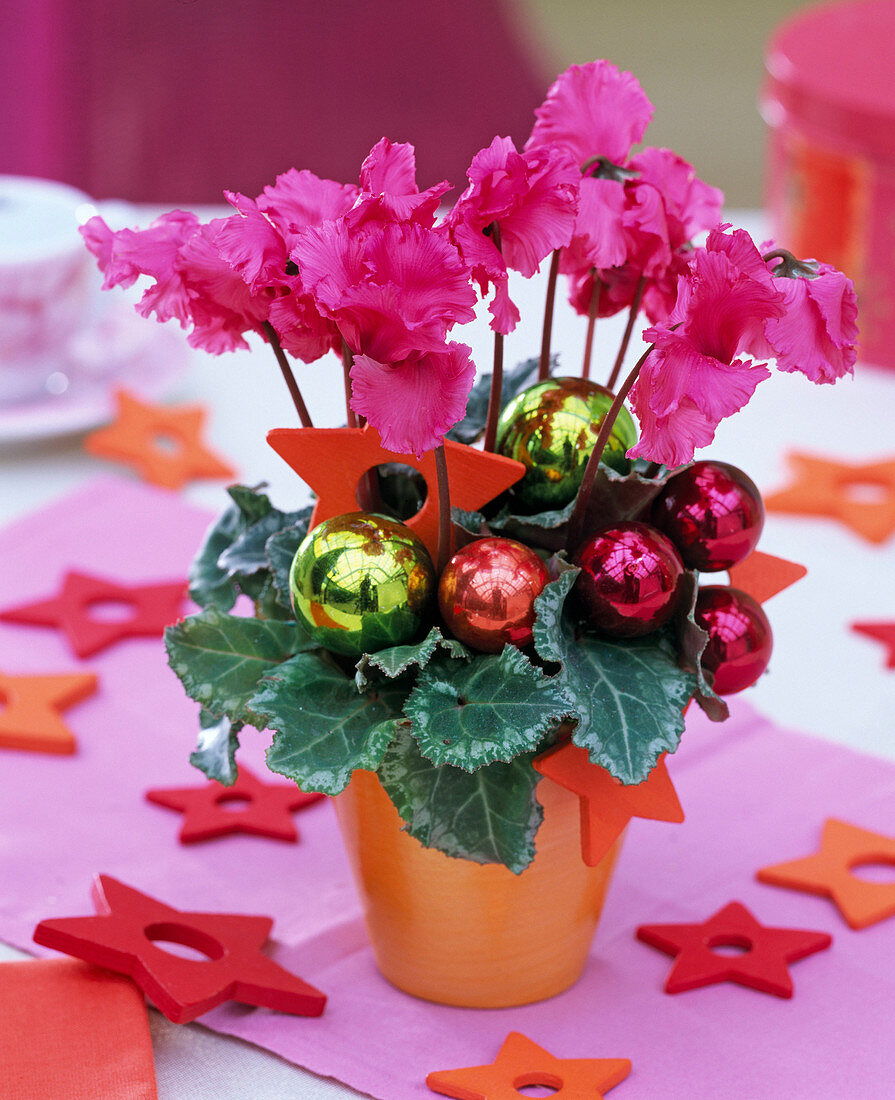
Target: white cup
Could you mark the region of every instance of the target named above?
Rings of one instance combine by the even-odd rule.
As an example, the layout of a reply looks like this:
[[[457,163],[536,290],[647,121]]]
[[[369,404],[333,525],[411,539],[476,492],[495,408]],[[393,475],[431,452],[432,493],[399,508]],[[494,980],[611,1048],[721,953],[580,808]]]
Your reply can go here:
[[[96,211],[87,195],[61,183],[25,177],[0,176],[0,406],[32,400],[48,393],[48,380],[59,371],[70,340],[84,322],[96,284],[94,264],[77,230]]]

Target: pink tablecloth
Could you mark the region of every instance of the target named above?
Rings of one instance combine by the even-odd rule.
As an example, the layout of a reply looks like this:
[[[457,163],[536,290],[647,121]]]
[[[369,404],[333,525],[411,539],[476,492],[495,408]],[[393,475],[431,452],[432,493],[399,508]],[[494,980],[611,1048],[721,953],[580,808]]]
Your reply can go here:
[[[209,1026],[264,1046],[319,1074],[331,1075],[384,1100],[431,1097],[423,1082],[427,1071],[491,1061],[508,1031],[518,1029],[560,1057],[631,1057],[634,1071],[613,1095],[644,1100],[703,1097],[890,1097],[895,1076],[892,1006],[895,989],[895,919],[852,933],[826,900],[757,884],[754,870],[813,850],[824,817],[838,816],[868,828],[895,835],[895,766],[776,728],[736,699],[732,721],[715,727],[694,714],[681,750],[669,765],[688,818],[683,826],[633,822],[585,976],[573,990],[549,1002],[514,1010],[480,1012],[430,1006],[395,991],[375,972],[329,806],[324,802],[299,815],[300,845],[239,836],[187,848],[176,843],[179,816],[142,800],[145,788],[202,781],[186,762],[195,736],[195,710],[166,666],[160,641],[127,641],[83,663],[75,660],[54,630],[0,625],[0,669],[11,674],[93,670],[101,677],[100,692],[68,713],[81,750],[67,758],[0,750],[0,939],[27,949],[39,918],[90,913],[89,884],[95,871],[109,873],[180,908],[265,913],[276,918],[276,958],[330,994],[326,1015],[313,1021],[240,1006],[222,1007],[202,1019]],[[0,608],[46,595],[66,568],[83,568],[118,580],[163,580],[182,575],[208,518],[173,495],[106,478],[0,534]],[[633,938],[638,923],[702,920],[731,899],[741,900],[766,924],[827,930],[835,936],[832,949],[792,965],[796,996],[786,1001],[728,984],[670,997],[660,990],[671,960]],[[260,768],[264,736],[246,730],[244,760]]]

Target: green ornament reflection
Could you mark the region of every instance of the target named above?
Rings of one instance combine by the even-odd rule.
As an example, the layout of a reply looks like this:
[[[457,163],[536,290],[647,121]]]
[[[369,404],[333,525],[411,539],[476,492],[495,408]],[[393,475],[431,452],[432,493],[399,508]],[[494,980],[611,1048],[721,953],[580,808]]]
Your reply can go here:
[[[532,512],[562,508],[575,497],[602,424],[615,396],[602,386],[580,378],[552,378],[535,384],[511,400],[504,409],[498,423],[496,447],[499,453],[522,463],[527,470],[511,491],[514,503],[525,511]],[[624,454],[637,442],[637,431],[631,416],[624,407],[620,410],[601,460],[621,473],[628,472],[629,464]]]
[[[297,549],[290,572],[290,592],[296,616],[321,646],[341,655],[353,657],[414,640],[429,619],[435,591],[435,571],[426,548],[406,525],[373,513],[357,512],[331,518],[315,527]]]

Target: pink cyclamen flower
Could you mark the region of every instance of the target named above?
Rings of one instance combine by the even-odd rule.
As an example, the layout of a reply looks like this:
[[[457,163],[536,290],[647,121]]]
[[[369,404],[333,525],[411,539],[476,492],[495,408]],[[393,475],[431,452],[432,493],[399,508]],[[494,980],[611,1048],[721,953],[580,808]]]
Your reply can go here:
[[[518,270],[526,279],[533,275],[546,255],[570,242],[577,210],[580,172],[569,155],[552,145],[519,154],[510,138],[495,137],[490,146],[475,155],[468,171],[470,184],[444,222],[444,227],[485,295],[493,282],[496,291],[489,307],[492,317],[491,328],[505,335],[513,330],[521,317],[508,292],[508,269]],[[500,249],[486,232],[495,223],[499,229]]]
[[[668,148],[646,147],[630,159],[628,166],[644,184],[651,184],[662,196],[669,232],[669,244],[674,249],[679,249],[700,233],[719,225],[724,198],[723,192],[698,178],[692,165]]]
[[[550,88],[543,104],[535,110],[536,121],[525,147],[528,151],[553,142],[569,150],[579,168],[599,158],[621,165],[627,160],[632,146],[641,140],[653,114],[652,105],[632,73],[621,71],[606,60],[598,60],[581,66],[575,64],[561,74]]]
[[[258,207],[270,220],[284,238],[288,251],[294,246],[296,236],[309,226],[337,219],[351,208],[358,196],[358,187],[318,177],[308,170],[297,170],[293,168],[277,177],[274,184],[266,186],[257,200]]]
[[[654,344],[631,391],[631,404],[640,422],[641,438],[628,454],[675,466],[691,460],[696,448],[709,444],[720,421],[738,411],[749,401],[758,383],[771,375],[763,364],[753,362],[748,353],[759,325],[783,314],[782,295],[767,283],[738,268],[724,251],[696,251],[690,273],[679,280],[678,300],[668,321],[645,331],[644,338]]]
[[[452,188],[446,180],[420,193],[416,181],[415,147],[409,143],[395,144],[383,137],[373,148],[361,166],[359,196],[346,218],[347,224],[353,229],[371,221],[411,221],[429,228],[433,225],[437,208],[444,194]]]

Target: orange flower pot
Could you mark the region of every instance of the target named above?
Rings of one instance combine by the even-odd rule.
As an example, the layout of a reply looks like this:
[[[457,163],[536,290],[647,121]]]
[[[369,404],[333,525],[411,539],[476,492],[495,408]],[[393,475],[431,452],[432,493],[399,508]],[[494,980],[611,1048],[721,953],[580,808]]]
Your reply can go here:
[[[587,867],[581,859],[579,799],[545,777],[538,786],[538,797],[544,808],[544,821],[537,835],[537,854],[532,864],[519,876],[501,865],[472,863],[425,847],[402,830],[402,820],[373,772],[356,772],[348,788],[334,800],[341,830],[364,906],[368,932],[379,970],[395,987],[423,999],[463,1007],[494,1008],[525,1004],[554,996],[571,986],[582,974],[622,837],[597,867]]]

